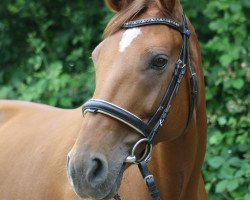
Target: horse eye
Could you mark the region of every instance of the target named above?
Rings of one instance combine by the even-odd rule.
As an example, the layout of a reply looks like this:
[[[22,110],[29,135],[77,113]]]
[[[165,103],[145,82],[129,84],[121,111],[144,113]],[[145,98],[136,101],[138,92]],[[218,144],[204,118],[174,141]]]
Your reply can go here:
[[[167,56],[163,55],[158,55],[154,57],[151,63],[151,68],[155,69],[156,70],[161,70],[165,68],[167,64],[168,60]]]

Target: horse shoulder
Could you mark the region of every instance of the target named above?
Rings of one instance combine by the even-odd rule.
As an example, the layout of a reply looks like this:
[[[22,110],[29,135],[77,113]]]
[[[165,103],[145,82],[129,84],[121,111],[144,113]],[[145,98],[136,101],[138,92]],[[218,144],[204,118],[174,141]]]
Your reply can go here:
[[[69,199],[78,199],[71,190],[67,180],[65,170],[67,154],[74,142],[79,131],[82,119],[81,109],[66,110],[40,104],[19,101],[7,100],[0,100],[0,167],[0,176],[4,182],[0,183],[0,199],[28,199],[40,199],[54,200]]]

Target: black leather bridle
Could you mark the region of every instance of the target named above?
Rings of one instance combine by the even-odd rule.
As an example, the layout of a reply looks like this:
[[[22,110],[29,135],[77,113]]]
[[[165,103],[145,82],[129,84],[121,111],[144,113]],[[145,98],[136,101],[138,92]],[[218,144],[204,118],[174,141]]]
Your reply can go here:
[[[182,25],[170,19],[164,18],[156,18],[142,19],[128,22],[123,25],[123,28],[126,29],[151,25],[165,25],[178,31],[182,36],[183,42],[171,81],[158,109],[148,123],[143,122],[139,117],[128,111],[118,106],[106,101],[98,99],[91,99],[84,104],[82,108],[84,115],[88,112],[95,113],[101,113],[117,120],[129,126],[143,136],[143,138],[137,142],[132,150],[132,154],[128,156],[125,162],[138,164],[140,170],[149,189],[152,199],[156,200],[160,200],[160,198],[152,175],[147,168],[147,163],[150,159],[153,146],[152,145],[155,137],[161,127],[168,116],[173,98],[177,93],[182,79],[186,71],[186,63],[188,63],[190,74],[191,96],[188,118],[186,125],[186,129],[191,121],[197,94],[197,79],[196,74],[192,65],[188,43],[188,39],[191,33],[188,27],[186,19],[184,15],[182,15]],[[138,145],[143,142],[144,142],[148,145],[143,155],[140,159],[137,159],[134,152]]]

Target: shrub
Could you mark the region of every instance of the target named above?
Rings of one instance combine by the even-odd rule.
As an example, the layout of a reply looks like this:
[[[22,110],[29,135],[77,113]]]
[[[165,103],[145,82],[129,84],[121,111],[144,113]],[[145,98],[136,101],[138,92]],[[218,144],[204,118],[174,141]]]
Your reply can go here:
[[[250,61],[250,44],[249,29],[250,31],[249,12],[250,2],[246,0],[240,1],[227,0],[195,1],[191,5],[189,1],[185,0],[184,3],[188,14],[195,25],[198,33],[202,48],[203,54],[203,68],[205,69],[206,91],[208,126],[208,135],[206,159],[203,169],[206,184],[206,188],[209,193],[209,199],[216,200],[224,199],[229,200],[246,200],[250,199],[250,112],[250,89],[249,85],[250,79],[250,69],[249,65]]]

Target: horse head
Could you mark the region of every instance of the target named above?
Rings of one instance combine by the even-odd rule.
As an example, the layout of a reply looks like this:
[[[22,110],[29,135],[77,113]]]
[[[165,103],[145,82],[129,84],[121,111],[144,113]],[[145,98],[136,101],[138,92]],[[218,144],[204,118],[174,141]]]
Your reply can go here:
[[[193,29],[183,16],[183,12],[179,0],[107,0],[108,5],[116,14],[107,26],[105,39],[93,50],[92,56],[96,72],[96,86],[91,104],[84,107],[84,120],[76,142],[68,156],[67,171],[68,177],[75,192],[82,198],[87,197],[95,199],[109,199],[115,195],[119,187],[126,164],[126,159],[130,154],[134,144],[145,136],[143,131],[137,130],[137,122],[131,123],[126,118],[126,114],[143,124],[148,124],[157,113],[156,120],[152,124],[160,123],[158,119],[166,110],[166,106],[172,106],[165,122],[158,125],[157,134],[152,136],[153,140],[152,145],[165,141],[171,141],[179,137],[185,130],[190,117],[190,93],[191,89],[190,76],[185,75],[185,70],[179,72],[174,84],[171,86],[179,59],[183,62],[181,68],[190,65],[188,55],[190,50],[183,46],[188,37],[183,29],[183,22],[190,27],[192,41],[196,40]],[[199,65],[197,45],[195,47],[190,45],[193,66]],[[139,158],[145,147],[140,144],[135,154]],[[96,105],[100,103],[107,109],[111,107],[112,113],[105,112]],[[119,113],[123,112],[125,113],[121,120]],[[181,84],[177,83],[179,78],[183,78]],[[162,20],[167,24],[153,21]],[[118,109],[118,117],[113,113]],[[166,96],[167,90],[171,90],[170,94]],[[140,21],[143,19],[149,19],[149,21]],[[166,99],[162,107],[162,101]],[[171,100],[172,104],[167,103]]]

